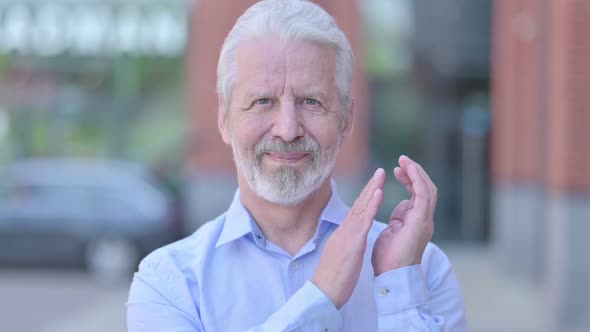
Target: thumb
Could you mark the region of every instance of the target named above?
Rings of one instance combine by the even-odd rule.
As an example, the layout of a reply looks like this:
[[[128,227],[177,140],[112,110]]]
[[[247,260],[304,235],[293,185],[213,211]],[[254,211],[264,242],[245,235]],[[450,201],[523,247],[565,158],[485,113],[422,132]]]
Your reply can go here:
[[[395,208],[392,213],[390,219],[390,223],[395,220],[403,221],[403,219],[406,213],[412,206],[411,207],[411,202],[408,200],[402,200]]]

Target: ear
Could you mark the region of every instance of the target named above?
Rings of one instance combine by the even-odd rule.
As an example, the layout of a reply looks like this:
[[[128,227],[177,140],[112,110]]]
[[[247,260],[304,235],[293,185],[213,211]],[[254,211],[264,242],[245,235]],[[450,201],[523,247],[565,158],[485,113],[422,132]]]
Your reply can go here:
[[[347,111],[348,116],[344,124],[343,133],[343,139],[345,140],[352,133],[354,125],[355,107],[355,102],[353,97],[351,101],[349,109]]]
[[[217,123],[219,131],[225,144],[230,145],[230,141],[231,143],[228,127],[228,115],[225,109],[225,101],[219,95],[218,100],[218,119]]]

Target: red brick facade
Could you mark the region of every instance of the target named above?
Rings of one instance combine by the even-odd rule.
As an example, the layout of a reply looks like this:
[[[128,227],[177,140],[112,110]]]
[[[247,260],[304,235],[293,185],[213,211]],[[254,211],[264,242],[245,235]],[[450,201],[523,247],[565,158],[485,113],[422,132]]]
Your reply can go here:
[[[493,178],[496,183],[506,182],[535,183],[546,185],[551,191],[590,191],[590,80],[590,39],[584,37],[590,30],[590,2],[584,0],[570,1],[520,0],[499,0],[495,2],[493,72],[494,117],[493,150]]]
[[[590,287],[587,282],[590,272],[590,138],[590,40],[587,36],[590,31],[590,0],[496,0],[494,4],[493,105],[493,207],[494,242],[501,263],[509,273],[522,275],[543,285],[546,295],[544,303],[552,323],[551,331],[588,330],[590,323],[586,302],[590,295]]]

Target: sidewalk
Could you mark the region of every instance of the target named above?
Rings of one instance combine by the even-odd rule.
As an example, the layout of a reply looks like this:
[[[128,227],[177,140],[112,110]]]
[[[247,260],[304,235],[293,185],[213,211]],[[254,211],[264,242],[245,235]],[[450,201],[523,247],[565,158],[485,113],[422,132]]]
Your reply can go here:
[[[526,281],[513,278],[497,268],[488,248],[484,245],[442,244],[440,246],[450,258],[463,290],[466,306],[469,331],[474,332],[533,332],[555,332],[549,329],[544,306],[544,301],[541,287]]]

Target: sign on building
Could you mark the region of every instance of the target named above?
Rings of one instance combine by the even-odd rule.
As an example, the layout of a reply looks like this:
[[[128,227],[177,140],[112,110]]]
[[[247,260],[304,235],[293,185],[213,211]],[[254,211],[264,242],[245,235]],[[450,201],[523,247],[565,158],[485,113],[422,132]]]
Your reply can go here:
[[[185,3],[174,1],[126,1],[122,2],[96,1],[0,1],[0,54],[32,55],[39,56],[54,56],[68,54],[75,56],[115,56],[125,54],[147,56],[176,57],[181,56],[185,49],[187,40],[188,9]]]

